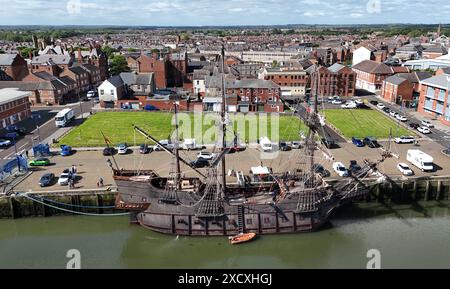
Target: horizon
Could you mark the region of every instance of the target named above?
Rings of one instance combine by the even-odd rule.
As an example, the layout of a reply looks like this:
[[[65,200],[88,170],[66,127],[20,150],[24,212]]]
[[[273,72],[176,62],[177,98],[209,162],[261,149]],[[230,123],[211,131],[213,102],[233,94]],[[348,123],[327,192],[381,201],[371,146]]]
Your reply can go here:
[[[197,0],[193,1],[171,0],[138,0],[123,2],[116,0],[67,0],[63,1],[53,0],[46,1],[40,0],[0,0],[0,4],[5,8],[0,13],[0,26],[80,26],[139,27],[228,27],[318,25],[331,26],[396,25],[437,25],[441,23],[447,23],[450,15],[450,4],[444,0],[430,0],[425,3],[418,0],[342,0],[335,3],[331,0],[288,0],[282,3],[276,0],[251,0],[243,2],[236,0],[232,0],[225,2],[218,0]],[[437,16],[435,11],[439,8],[440,12]]]

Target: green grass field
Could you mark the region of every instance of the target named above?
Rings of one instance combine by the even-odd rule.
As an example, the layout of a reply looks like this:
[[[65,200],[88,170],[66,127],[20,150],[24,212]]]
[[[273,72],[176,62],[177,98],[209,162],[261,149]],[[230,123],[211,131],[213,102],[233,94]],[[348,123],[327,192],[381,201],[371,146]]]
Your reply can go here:
[[[332,109],[325,111],[326,120],[338,129],[339,129],[343,136],[350,140],[353,137],[363,138],[368,136],[372,136],[381,139],[385,139],[389,138],[389,132],[391,128],[394,137],[405,135],[413,135],[413,133],[406,129],[391,118],[377,111],[371,110],[354,110]]]
[[[96,114],[86,121],[80,126],[75,128],[67,135],[60,140],[60,144],[65,144],[74,147],[97,147],[105,145],[101,132],[115,145],[126,141],[129,145],[138,145],[145,141],[144,137],[134,131],[132,124],[136,125],[150,134],[158,140],[164,139],[168,139],[175,129],[171,124],[173,114],[169,113],[151,112],[103,112]],[[287,141],[298,140],[300,131],[306,132],[306,128],[302,122],[295,116],[280,116],[279,119],[275,117],[270,117],[265,119],[255,116],[238,114],[236,115],[230,115],[230,120],[233,121],[233,126],[230,125],[228,136],[231,141],[233,138],[233,130],[238,133],[242,141],[256,142],[259,137],[268,136],[272,141],[285,140]],[[217,131],[214,118],[217,114],[189,114],[182,113],[178,114],[180,126],[179,132],[180,139],[195,138],[199,144],[213,144],[217,136]],[[276,129],[271,129],[273,125]],[[276,127],[279,127],[278,133]]]

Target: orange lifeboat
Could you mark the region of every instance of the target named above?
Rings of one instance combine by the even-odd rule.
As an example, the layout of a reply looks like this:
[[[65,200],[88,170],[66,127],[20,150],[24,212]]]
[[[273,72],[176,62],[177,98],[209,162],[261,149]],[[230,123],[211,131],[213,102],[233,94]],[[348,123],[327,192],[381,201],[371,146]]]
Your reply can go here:
[[[239,244],[251,241],[252,240],[256,237],[256,234],[254,233],[248,233],[244,234],[240,234],[229,238],[231,244]]]

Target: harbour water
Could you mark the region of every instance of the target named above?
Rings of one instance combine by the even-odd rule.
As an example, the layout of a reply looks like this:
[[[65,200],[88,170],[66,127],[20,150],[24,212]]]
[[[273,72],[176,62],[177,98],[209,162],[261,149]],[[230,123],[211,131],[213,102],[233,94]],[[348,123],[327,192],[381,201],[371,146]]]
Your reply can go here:
[[[163,235],[152,232],[136,225],[130,225],[127,217],[90,217],[74,216],[9,220],[0,220],[0,268],[66,268],[68,250],[75,249],[81,251],[81,268],[244,268],[365,268],[369,260],[366,256],[368,249],[378,249],[381,253],[381,267],[386,268],[450,268],[450,216],[448,203],[434,202],[426,202],[414,205],[392,206],[377,204],[354,205],[342,209],[334,215],[330,224],[319,232],[299,234],[263,236],[253,242],[237,246],[230,246],[226,238],[189,238]]]

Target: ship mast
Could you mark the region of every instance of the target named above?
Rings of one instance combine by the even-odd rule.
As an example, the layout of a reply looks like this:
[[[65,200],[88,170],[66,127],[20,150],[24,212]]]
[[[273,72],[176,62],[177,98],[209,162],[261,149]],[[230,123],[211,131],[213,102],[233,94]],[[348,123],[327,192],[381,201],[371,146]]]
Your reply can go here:
[[[224,76],[225,72],[225,49],[223,44],[222,46],[221,52],[222,80],[222,102],[221,111],[222,133],[222,149],[221,147],[222,152],[224,152],[226,148],[226,120],[225,122],[226,115],[226,111],[225,78]],[[222,181],[222,196],[223,198],[226,194],[226,160],[225,155],[222,159],[221,165],[222,177],[221,175]]]
[[[179,133],[178,114],[178,109],[177,107],[179,103],[174,101],[175,124],[175,129],[176,137],[174,149],[175,150],[176,168],[175,184],[176,190],[180,190],[181,188],[181,181],[180,183],[181,175],[180,159],[179,152]]]

